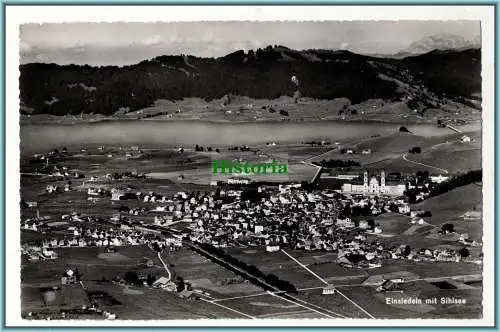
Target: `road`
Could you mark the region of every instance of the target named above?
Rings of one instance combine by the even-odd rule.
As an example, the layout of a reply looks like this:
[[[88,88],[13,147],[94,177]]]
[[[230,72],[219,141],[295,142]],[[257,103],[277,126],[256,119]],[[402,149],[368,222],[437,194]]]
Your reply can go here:
[[[236,312],[249,318],[256,318],[222,305],[218,302],[234,299],[257,296],[260,296],[264,294],[268,294],[281,299],[285,301],[307,309],[328,318],[345,318],[345,316],[326,309],[297,298],[284,291],[282,291],[276,287],[269,284],[262,278],[257,277],[222,259],[210,253],[196,245],[196,243],[190,242],[191,247],[198,249],[211,258],[211,260],[217,263],[223,263],[222,266],[226,268],[230,267],[229,270],[235,270],[243,277],[247,279],[256,281],[265,289],[271,289],[274,291],[266,291],[266,293],[261,293],[238,297],[222,299],[205,300],[203,301],[218,305],[234,312]]]
[[[284,291],[266,291],[261,293],[245,295],[233,297],[214,299],[215,298],[201,300],[218,306],[239,314],[247,318],[255,319],[255,317],[221,304],[220,302],[229,301],[236,299],[258,297],[268,295],[275,297],[287,302],[306,309],[329,319],[342,318],[347,318],[346,316],[298,298]],[[345,295],[343,292],[339,291],[339,288],[356,287],[371,287],[379,285],[378,283],[371,283],[369,284],[355,284],[339,285],[335,286],[335,293],[344,298],[368,317],[373,319],[376,318],[357,303]],[[436,281],[450,279],[458,279],[467,277],[480,278],[482,274],[470,274],[466,275],[458,275],[438,277],[407,279],[402,282],[407,283],[421,280],[428,281]],[[329,285],[327,281],[312,271],[305,265],[289,254],[285,250],[280,250],[286,255],[310,273],[324,284]],[[324,286],[297,289],[299,292],[308,290],[323,289]]]
[[[466,274],[464,275],[457,275],[449,276],[435,277],[421,278],[409,279],[405,279],[400,283],[408,283],[418,281],[428,281],[428,282],[445,280],[449,279],[454,280],[468,277],[475,278],[482,278],[482,274]],[[336,285],[335,288],[360,287],[370,287],[379,286],[381,283],[365,283],[361,284],[350,284]],[[322,289],[324,286],[317,286],[315,287],[299,288],[298,291],[304,291]]]
[[[329,150],[325,152],[318,155],[312,156],[300,162],[309,166],[315,167],[317,170],[311,180],[311,184],[318,180],[321,175],[323,168],[324,167],[315,164],[309,161],[315,159],[330,153],[339,149],[340,148],[336,147],[334,148]]]
[[[289,254],[282,249],[281,251],[301,266],[326,285],[329,285],[329,283],[312,271],[306,266]],[[357,303],[352,300],[335,288],[335,293],[339,294],[365,314],[369,317],[373,319],[375,319],[376,318],[364,309]]]
[[[316,165],[315,164],[304,161],[300,162],[306,165],[311,166],[316,168],[316,171],[312,178],[310,182],[313,183],[319,178],[324,167]]]
[[[402,155],[402,157],[405,161],[418,165],[430,168],[436,169],[443,172],[447,174],[449,173],[448,170],[444,169],[434,166],[418,162],[407,159],[407,156],[408,152],[406,152],[406,153]]]
[[[336,147],[334,148],[329,150],[325,152],[318,155],[313,156],[306,159],[301,162],[305,163],[309,165],[313,165],[316,166],[318,165],[311,164],[309,161],[320,157],[330,153],[338,149],[338,147]]]
[[[326,317],[332,319],[336,318],[326,313],[313,308],[310,306],[306,306],[306,305],[290,299],[279,295],[276,293],[275,293],[268,291],[268,295],[269,294],[272,296],[276,297],[293,304],[307,309]],[[343,317],[343,316],[336,314],[338,318],[339,317]],[[303,301],[306,303],[309,303],[305,301]],[[323,309],[323,310],[327,311],[324,309]]]
[[[243,316],[251,319],[255,319],[256,317],[249,315],[237,310],[231,308],[223,305],[212,300],[207,300],[203,298],[201,298],[202,301],[213,304],[217,306],[221,307],[225,309],[236,313]]]
[[[315,173],[311,179],[311,183],[315,182],[320,176],[322,171],[323,167],[312,163],[310,160],[320,157],[334,151],[338,149],[339,148],[333,148],[323,153],[308,158],[304,160],[294,160],[295,162],[299,162],[306,165],[316,168],[316,172]],[[275,156],[268,152],[263,152],[263,154],[270,158],[274,158],[278,159],[280,158],[279,156]]]
[[[463,133],[462,131],[455,127],[451,125],[447,124],[446,123],[446,127],[447,127],[458,133]]]
[[[161,254],[162,253],[158,252],[158,258],[164,267],[167,272],[168,276],[168,281],[172,280],[171,279],[171,274],[170,270],[169,270],[167,265],[163,260],[161,256]]]
[[[269,284],[268,282],[261,277],[256,276],[225,260],[215,255],[200,247],[197,243],[185,240],[185,241],[192,249],[196,251],[200,254],[206,257],[215,263],[218,264],[227,269],[242,276],[244,278],[254,282],[260,287],[266,289],[271,289],[276,292],[280,292],[281,290],[274,286]]]

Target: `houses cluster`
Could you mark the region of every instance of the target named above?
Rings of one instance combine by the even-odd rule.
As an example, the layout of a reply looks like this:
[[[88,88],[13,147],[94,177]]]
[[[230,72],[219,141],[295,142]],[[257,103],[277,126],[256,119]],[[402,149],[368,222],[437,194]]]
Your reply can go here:
[[[68,183],[61,187],[57,185],[50,184],[46,186],[45,192],[49,194],[51,194],[61,192],[67,192],[72,190],[71,184]]]
[[[463,256],[459,250],[448,248],[436,248],[432,249],[424,248],[420,248],[412,251],[405,258],[417,262],[425,261],[436,262],[458,262],[462,261],[475,263],[479,263],[476,258],[469,256]],[[402,245],[401,247],[398,247],[400,253],[405,250]],[[395,259],[402,258],[396,255],[391,258]]]
[[[371,235],[376,235],[383,232],[382,228],[370,220],[360,220],[359,215],[377,215],[388,211],[411,215],[416,223],[423,223],[422,214],[418,211],[411,212],[409,204],[401,197],[348,195],[342,196],[333,191],[325,190],[310,192],[302,189],[300,185],[280,185],[279,188],[262,186],[253,193],[259,197],[255,200],[242,200],[243,190],[220,188],[217,192],[201,193],[191,193],[179,192],[170,198],[153,193],[146,194],[136,193],[136,198],[154,205],[149,212],[155,214],[153,226],[166,230],[173,224],[184,223],[189,231],[185,234],[191,241],[211,244],[215,246],[224,247],[232,245],[245,246],[264,246],[267,252],[279,251],[283,244],[304,250],[321,250],[337,252],[339,263],[347,267],[379,267],[384,259],[427,259],[446,260],[451,254],[445,252],[434,253],[430,256],[416,252],[411,255],[402,248],[386,248],[377,241],[366,239]],[[149,241],[143,234],[151,229],[146,225],[139,225],[122,223],[117,231],[107,231],[75,230],[73,239],[50,243],[49,247],[58,246],[113,246],[143,244]],[[169,237],[162,242],[163,246],[177,247],[182,245],[182,235]],[[131,209],[128,214],[142,213],[144,209]],[[155,230],[157,238],[162,232]],[[121,217],[117,216],[115,221],[119,222]]]
[[[114,228],[95,229],[70,226],[68,238],[44,240],[42,246],[46,251],[32,256],[51,257],[50,248],[73,246],[84,247],[88,246],[109,247],[146,244],[172,248],[181,247],[183,239],[201,243],[208,243],[218,247],[235,246],[264,246],[267,252],[279,251],[285,245],[304,250],[321,250],[337,252],[339,262],[347,267],[380,267],[384,259],[456,260],[456,253],[427,251],[407,252],[407,248],[386,248],[377,241],[373,241],[373,236],[382,233],[383,229],[371,220],[361,220],[360,216],[377,215],[388,212],[410,215],[413,224],[424,224],[423,215],[412,211],[405,197],[400,195],[390,195],[385,182],[385,172],[382,173],[380,186],[372,190],[364,173],[364,187],[368,187],[368,194],[346,193],[342,195],[335,191],[326,189],[309,192],[297,184],[282,184],[278,187],[263,185],[254,189],[239,189],[237,184],[227,187],[218,187],[216,191],[201,193],[178,192],[170,197],[153,192],[143,193],[130,188],[121,189],[87,188],[89,197],[108,197],[112,200],[138,200],[148,207],[125,208],[119,212],[134,216],[154,213],[154,220],[151,224],[130,220],[118,214],[110,219]],[[422,190],[421,195],[428,195],[429,182],[415,181],[408,184],[409,189]],[[26,222],[23,227],[37,231],[48,226],[44,221],[36,220],[31,224]],[[173,225],[181,223],[184,231],[179,234],[169,235]],[[68,220],[83,222],[88,220],[73,214]],[[442,175],[430,180],[437,183],[447,180]],[[468,244],[468,238],[464,237],[461,243]]]
[[[134,192],[129,186],[128,188],[122,189],[116,188],[112,188],[107,196],[111,196],[111,200],[115,201],[122,200],[140,200],[146,203],[154,203],[159,202],[163,203],[169,200],[166,196],[152,192],[146,193],[138,192]],[[101,190],[107,190],[99,188]],[[92,189],[95,190],[97,189]]]
[[[416,262],[464,262],[481,264],[481,260],[475,257],[469,256],[464,256],[459,250],[446,248],[424,248],[412,249],[408,246],[404,244],[403,245],[385,248],[378,242],[373,242],[369,244],[364,241],[360,241],[361,237],[358,236],[356,239],[349,242],[344,241],[343,245],[338,247],[338,263],[347,268],[353,267],[362,268],[372,268],[381,267],[384,260],[408,260]]]
[[[52,311],[27,312],[22,314],[24,319],[28,319],[37,320],[44,319],[49,321],[53,319],[62,320],[71,320],[80,319],[83,317],[88,317],[92,319],[96,319],[96,314],[100,315],[104,319],[110,320],[114,320],[118,317],[116,313],[112,313],[108,311],[97,308],[95,306],[87,307],[85,306],[81,308],[69,309],[54,312]]]
[[[323,220],[330,220],[337,211],[338,207],[332,193],[309,193],[298,188],[291,191],[291,186],[282,186],[280,192],[266,193],[266,188],[260,187],[259,192],[264,196],[257,202],[241,201],[241,191],[220,191],[220,198],[208,197],[203,197],[203,202],[199,205],[200,213],[195,216],[190,237],[193,241],[208,243],[218,246],[227,246],[230,242],[243,243],[247,245],[265,245],[267,251],[274,251],[279,250],[279,245],[297,241],[301,234],[309,234],[307,225],[321,222]]]
[[[66,166],[57,167],[59,166],[55,165],[54,164],[51,176],[59,177],[63,177],[66,179],[75,178],[73,179],[78,179],[85,178],[84,174],[77,170],[72,170],[74,171],[69,170]]]
[[[409,214],[411,210],[410,206],[406,200],[400,197],[378,196],[363,196],[346,194],[343,198],[338,200],[343,205],[343,210],[350,209],[352,215],[362,214],[365,215],[373,215],[375,216],[385,212],[394,212],[402,214]]]
[[[55,259],[59,256],[52,250],[56,248],[73,247],[113,247],[143,245],[156,245],[159,249],[168,248],[174,249],[182,246],[182,240],[173,236],[161,236],[157,233],[146,232],[149,229],[138,229],[141,227],[131,227],[123,224],[116,229],[111,228],[106,229],[69,226],[66,231],[67,236],[61,236],[50,238],[50,234],[45,236],[45,239],[39,244],[31,244],[23,247],[23,254],[27,255],[29,259],[33,261],[51,259]],[[37,227],[32,230],[39,230],[43,227],[43,222],[39,222]]]
[[[383,233],[382,228],[370,220],[362,220],[355,218],[356,208],[364,208],[375,215],[389,211],[413,216],[414,223],[424,223],[422,216],[427,216],[425,211],[412,212],[408,203],[402,198],[374,196],[367,197],[353,196],[341,197],[333,191],[325,190],[314,192],[307,192],[298,185],[281,185],[278,191],[261,186],[257,192],[262,195],[259,200],[251,201],[241,199],[243,192],[239,190],[220,190],[219,194],[211,193],[197,195],[185,194],[171,200],[167,200],[165,205],[158,205],[154,210],[164,214],[155,218],[155,224],[161,227],[167,227],[177,222],[187,222],[190,241],[212,244],[219,247],[236,246],[264,246],[267,252],[278,251],[284,245],[304,250],[321,250],[337,252],[339,263],[347,267],[363,267],[374,268],[382,265],[384,259],[401,259],[447,261],[457,261],[457,251],[444,249],[434,250],[420,249],[407,252],[406,246],[386,248],[379,242],[368,236]]]
[[[57,259],[58,255],[54,251],[44,247],[37,246],[23,245],[21,249],[21,253],[27,257],[30,261],[50,260]]]
[[[391,204],[397,204],[402,211],[409,212],[409,208],[405,201],[379,197],[364,198],[356,197],[342,201],[336,192],[326,190],[315,192],[307,192],[298,185],[281,185],[278,191],[261,186],[258,190],[261,199],[253,202],[241,200],[242,190],[220,190],[218,196],[214,193],[198,195],[178,195],[174,199],[165,201],[165,205],[159,205],[153,210],[164,214],[155,217],[155,225],[167,227],[177,222],[186,222],[190,230],[189,239],[195,242],[209,243],[215,246],[224,247],[232,245],[249,246],[264,246],[267,252],[279,251],[282,245],[293,246],[298,249],[336,251],[340,253],[340,257],[349,257],[355,255],[367,256],[370,266],[375,267],[381,265],[379,252],[384,250],[380,244],[374,244],[367,241],[367,235],[382,233],[382,228],[365,220],[354,221],[348,216],[341,216],[341,212],[348,203],[354,206],[363,206],[374,208],[374,213],[380,213]]]

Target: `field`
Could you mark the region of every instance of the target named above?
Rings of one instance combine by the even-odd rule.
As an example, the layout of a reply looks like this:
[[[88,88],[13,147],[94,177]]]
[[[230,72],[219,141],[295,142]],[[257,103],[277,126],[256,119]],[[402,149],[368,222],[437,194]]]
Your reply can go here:
[[[292,296],[292,302],[263,292],[244,295],[218,298],[214,301],[255,317],[288,317],[287,312],[299,314],[308,310],[313,317],[324,318],[328,316],[335,317],[367,318],[369,314],[377,318],[389,318],[393,317],[404,318],[436,318],[440,312],[447,312],[450,317],[455,317],[464,308],[446,304],[399,305],[386,303],[386,297],[417,297],[423,299],[447,297],[464,298],[469,302],[465,305],[471,317],[478,317],[481,311],[477,293],[481,291],[481,286],[470,286],[463,283],[478,277],[478,267],[472,264],[462,263],[420,263],[400,261],[387,261],[382,268],[368,269],[344,269],[334,263],[328,263],[335,257],[331,254],[326,254],[296,251],[287,248],[288,253],[292,255],[324,280],[336,285],[338,289],[347,299],[340,294],[324,295],[320,293],[325,284],[283,253],[266,253],[262,251],[231,248],[228,252],[249,264],[253,264],[263,271],[275,274],[290,281],[297,286],[298,294]],[[403,293],[377,293],[373,285],[385,278],[399,278],[400,276],[413,281],[404,284]],[[433,280],[451,280],[445,278],[455,278],[450,283],[457,286],[453,289],[443,289],[429,282]],[[262,314],[264,307],[266,313]]]
[[[263,294],[251,297],[243,298],[228,299],[216,302],[243,312],[249,315],[258,318],[277,318],[281,315],[288,317],[288,314],[307,313],[311,313],[312,312],[297,304],[292,303],[279,297],[264,293]],[[312,313],[318,318],[318,314],[313,312]]]
[[[339,98],[332,100],[316,100],[309,98],[303,98],[299,103],[295,103],[293,98],[285,96],[275,99],[254,99],[242,96],[233,96],[230,103],[222,107],[222,100],[214,100],[210,102],[206,102],[198,98],[185,98],[179,101],[173,102],[166,100],[157,100],[154,106],[141,110],[142,114],[137,114],[137,112],[133,112],[120,116],[124,118],[133,119],[144,117],[147,113],[153,115],[162,112],[168,112],[171,116],[161,115],[149,118],[153,120],[161,120],[171,119],[182,120],[203,119],[211,121],[232,121],[236,122],[245,121],[293,120],[292,121],[336,119],[341,119],[342,117],[338,115],[338,111],[350,101],[344,98]],[[290,116],[285,117],[278,112],[282,109],[286,109]],[[262,107],[272,107],[276,111],[270,112]]]
[[[109,277],[132,270],[145,274],[166,275],[161,267],[145,268],[140,265],[145,257],[154,258],[147,247],[126,247],[116,253],[107,253],[91,248],[72,248],[63,252],[64,263],[56,261],[33,263],[23,268],[22,298],[27,310],[63,308],[63,296],[58,294],[51,301],[52,307],[47,305],[44,295],[40,290],[56,285],[65,268],[78,268],[89,295],[97,294],[100,308],[114,312],[122,319],[182,319],[223,318],[337,318],[342,317],[365,318],[369,315],[379,318],[388,318],[392,315],[408,318],[424,314],[431,318],[436,310],[452,316],[459,311],[451,306],[423,306],[409,307],[385,304],[385,295],[375,292],[375,285],[380,279],[403,277],[413,280],[421,280],[405,284],[405,296],[431,297],[453,296],[470,298],[472,316],[476,316],[481,306],[474,292],[480,290],[481,285],[464,285],[464,281],[473,280],[478,273],[477,265],[463,263],[439,263],[435,264],[400,261],[387,261],[382,268],[368,269],[346,269],[333,262],[336,256],[330,253],[308,252],[286,249],[287,253],[309,268],[317,277],[282,252],[265,253],[262,248],[243,249],[233,248],[227,250],[234,256],[256,266],[264,272],[274,274],[293,283],[299,292],[286,297],[280,294],[271,294],[247,282],[228,284],[224,280],[239,280],[236,275],[192,251],[185,249],[164,255],[164,260],[168,262],[174,278],[181,277],[195,288],[206,292],[199,300],[189,301],[180,298],[174,293],[142,287],[124,287],[99,280],[109,272]],[[453,277],[457,279],[452,282],[454,289],[442,289],[423,280],[440,280]],[[341,293],[324,295],[320,292],[325,285],[321,279],[336,285]],[[70,304],[75,303],[86,297],[72,296]]]
[[[281,279],[291,282],[298,288],[315,287],[323,286],[322,282],[316,278],[312,277],[310,273],[295,262],[282,252],[265,252],[263,248],[257,248],[250,250],[235,248],[226,248],[228,253],[249,265],[254,265],[266,274],[273,273]],[[332,278],[338,282],[359,277],[359,271],[344,269],[337,264],[331,263],[336,260],[336,255],[322,252],[309,252],[297,250],[287,249],[285,251],[316,272],[326,272],[321,276],[327,280]]]
[[[165,270],[154,253],[148,248],[144,246],[135,246],[133,247],[122,247],[115,253],[106,253],[104,248],[97,247],[77,248],[59,248],[54,251],[58,254],[58,259],[38,262],[29,262],[22,266],[22,284],[32,285],[58,283],[60,278],[62,277],[67,269],[78,269],[85,280],[100,280],[104,278],[110,280],[116,276],[123,277],[126,272],[132,270],[140,273],[158,276],[162,276],[166,274]],[[151,259],[154,263],[153,267],[148,268],[143,264],[147,259]]]
[[[451,150],[437,150],[430,152],[426,152],[421,155],[411,157],[411,160],[426,164],[430,164],[436,167],[445,169],[452,173],[459,173],[482,168],[481,157],[481,151],[478,147],[477,149]]]
[[[85,292],[80,285],[70,285],[66,286],[63,286],[57,290],[50,287],[32,287],[30,286],[21,288],[21,295],[23,302],[23,309],[27,311],[42,309],[52,311],[63,309],[74,309],[89,305],[89,302]]]
[[[436,128],[434,133],[414,127],[408,126],[408,129],[414,133],[395,132],[387,135],[376,135],[372,137],[362,138],[342,143],[341,147],[345,149],[350,148],[355,150],[356,154],[342,154],[340,149],[332,150],[312,160],[318,161],[331,159],[340,160],[352,160],[360,163],[361,167],[350,167],[351,171],[365,169],[375,171],[384,169],[392,172],[415,173],[419,170],[435,173],[445,173],[445,171],[452,173],[469,171],[481,168],[481,135],[473,126],[470,132],[466,132],[473,140],[469,143],[461,143],[460,138],[463,134],[454,133],[448,128]],[[423,150],[421,154],[407,154],[408,150],[414,147],[419,147]],[[361,154],[361,150],[370,149],[371,154]]]
[[[427,210],[432,212],[432,217],[426,218],[426,221],[434,225],[439,226],[445,223],[452,223],[455,227],[456,231],[462,233],[462,232],[469,233],[471,238],[481,242],[482,234],[482,224],[481,219],[466,220],[462,217],[466,212],[474,210],[481,210],[482,194],[482,185],[471,184],[469,185],[457,188],[436,197],[431,198],[413,206],[414,209]]]
[[[143,320],[154,319],[158,320],[177,319],[192,319],[215,318],[223,319],[236,318],[242,317],[230,311],[202,301],[188,301],[179,297],[174,293],[167,292],[162,290],[151,289],[143,287],[137,292],[126,291],[123,287],[106,283],[93,282],[88,284],[88,288],[90,292],[103,292],[107,297],[119,302],[118,304],[105,303],[101,305],[102,309],[110,311],[117,314],[120,319],[135,320]]]
[[[261,289],[249,283],[244,282],[226,285],[223,281],[238,278],[234,273],[214,263],[202,256],[188,249],[184,249],[169,255],[168,259],[173,265],[173,275],[182,277],[185,280],[187,280],[195,286],[206,290],[215,297],[225,297],[245,295],[262,292]]]
[[[385,213],[378,216],[374,219],[375,223],[380,225],[382,229],[384,234],[401,235],[411,227],[410,221],[411,219],[407,216],[399,214],[393,213]]]
[[[153,149],[144,151],[145,155],[139,159],[124,158],[125,152],[116,147],[109,147],[102,152],[95,147],[86,150],[87,155],[70,155],[57,162],[58,165],[64,164],[69,170],[76,169],[85,174],[85,178],[65,180],[61,177],[53,176],[21,176],[21,197],[26,201],[36,201],[41,216],[51,216],[55,222],[64,214],[79,213],[83,215],[91,215],[103,217],[110,217],[117,212],[120,207],[153,209],[155,205],[138,201],[127,201],[115,202],[106,197],[99,197],[94,201],[88,201],[87,189],[93,187],[107,189],[118,188],[134,192],[140,191],[145,192],[152,191],[163,194],[171,194],[181,191],[208,191],[213,189],[208,186],[208,182],[200,185],[192,183],[178,183],[176,176],[173,181],[166,179],[147,179],[133,178],[117,180],[105,180],[104,175],[110,174],[135,171],[140,173],[150,170],[178,170],[175,172],[181,173],[182,169],[193,169],[203,164],[203,168],[208,169],[210,162],[208,157],[195,153],[178,154],[171,149]],[[72,191],[60,192],[53,194],[44,193],[47,185],[55,185],[62,187],[71,180]],[[66,230],[69,225],[62,227],[57,227],[50,231],[63,237],[70,235]],[[22,211],[23,218],[31,218],[36,216],[36,211],[33,207]],[[27,170],[34,165],[30,162],[25,160],[21,167]],[[153,220],[153,215],[140,216],[140,219],[147,222]],[[23,241],[36,239],[25,234]],[[97,177],[98,181],[90,181],[90,177]],[[105,157],[108,153],[112,155],[112,158]],[[71,225],[79,225],[75,221]],[[120,152],[120,156],[115,155]]]
[[[106,253],[102,248],[64,248],[59,250],[60,258],[56,260],[33,263],[29,263],[23,267],[22,276],[22,296],[23,310],[28,311],[42,310],[46,309],[57,310],[68,308],[64,299],[68,297],[68,290],[57,291],[57,295],[49,307],[44,303],[42,290],[59,284],[59,279],[68,268],[78,269],[89,294],[100,293],[100,309],[113,311],[122,319],[181,319],[212,318],[242,318],[229,310],[201,301],[188,301],[180,298],[174,293],[142,287],[125,288],[102,280],[103,277],[109,280],[115,276],[122,276],[128,271],[135,271],[140,274],[150,274],[157,277],[166,276],[166,272],[154,254],[148,247],[123,247],[116,253]],[[209,276],[201,271],[208,272],[211,267],[214,273],[214,287],[222,289],[221,293],[235,295],[263,291],[250,284],[230,285],[225,288],[216,284],[215,281],[222,277],[233,278],[235,275],[207,261],[202,270],[188,270],[204,277]],[[79,285],[71,286],[84,296],[70,296],[73,304],[86,299],[85,293]],[[184,258],[185,262],[199,266],[200,261],[194,263],[193,256],[185,256],[181,253],[176,253]],[[156,265],[147,269],[143,264],[146,258],[152,259]],[[177,276],[183,276],[187,281],[192,275],[177,273]],[[195,288],[199,286],[196,280],[190,280]],[[177,269],[182,272],[182,261]],[[190,250],[183,253],[190,254]],[[200,260],[204,258],[198,256]],[[206,288],[211,291],[210,287]]]
[[[449,101],[441,106],[442,109],[428,109],[423,117],[412,112],[405,102],[398,101],[392,102],[380,99],[370,99],[351,106],[357,111],[357,115],[347,114],[339,114],[339,110],[351,102],[346,98],[338,98],[330,100],[307,98],[301,98],[297,103],[292,97],[284,96],[274,99],[256,99],[243,96],[232,96],[230,103],[223,106],[223,101],[219,99],[208,101],[194,97],[173,101],[161,99],[156,100],[152,106],[139,110],[126,113],[118,113],[108,116],[97,114],[91,114],[56,116],[45,114],[21,115],[21,124],[59,123],[68,124],[89,123],[108,120],[160,120],[165,121],[198,120],[229,122],[256,121],[319,121],[324,120],[357,121],[379,121],[410,124],[415,123],[435,123],[436,119],[442,117],[444,108],[449,108],[460,113],[459,118],[469,121],[477,121],[480,116],[478,111],[467,106]],[[278,112],[282,109],[287,110],[289,116],[283,116]],[[381,74],[380,78],[387,76]]]
[[[365,307],[371,314],[377,318],[441,318],[442,312],[447,312],[449,318],[476,318],[481,317],[481,306],[478,300],[481,296],[481,289],[469,290],[442,290],[436,287],[425,287],[424,290],[406,290],[402,293],[377,293],[374,288],[366,287],[347,287],[342,289],[343,293],[357,303],[363,303]],[[432,299],[435,296],[438,300],[442,297],[453,297],[467,300],[465,305],[438,304],[434,305],[420,304],[415,305],[409,304],[396,305],[392,304],[387,304],[387,299],[410,298],[417,298],[425,301],[425,299]],[[422,285],[417,289],[423,289]]]

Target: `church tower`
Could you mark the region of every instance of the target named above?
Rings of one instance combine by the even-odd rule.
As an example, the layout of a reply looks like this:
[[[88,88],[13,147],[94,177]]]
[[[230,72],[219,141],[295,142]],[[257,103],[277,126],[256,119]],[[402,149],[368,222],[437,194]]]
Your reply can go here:
[[[381,193],[385,193],[386,189],[385,176],[385,172],[386,171],[382,170],[381,175],[381,180],[380,191]]]
[[[364,181],[363,190],[364,192],[368,192],[368,173],[365,169],[364,174]]]

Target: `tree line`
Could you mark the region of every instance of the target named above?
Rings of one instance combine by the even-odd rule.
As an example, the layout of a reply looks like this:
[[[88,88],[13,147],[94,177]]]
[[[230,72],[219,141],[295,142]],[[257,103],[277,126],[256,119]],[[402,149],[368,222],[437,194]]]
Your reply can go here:
[[[459,187],[469,185],[469,184],[482,181],[482,170],[474,170],[463,174],[457,175],[452,177],[447,181],[427,187],[421,189],[417,188],[411,189],[407,189],[404,194],[408,197],[410,203],[416,203],[416,197],[420,192],[424,192],[429,194],[428,198],[440,195]],[[417,184],[421,184],[427,181],[429,174],[427,171],[423,172],[418,171],[417,176]]]
[[[261,271],[254,265],[249,265],[230,255],[222,249],[207,243],[199,243],[198,246],[205,251],[217,257],[227,264],[224,265],[238,274],[238,269],[232,269],[231,266],[237,267],[255,278],[255,279],[251,281],[266,289],[270,288],[259,280],[264,280],[268,284],[273,286],[281,290],[292,293],[297,293],[296,287],[288,281],[280,279],[280,278],[273,274],[266,274]],[[204,255],[203,251],[197,250],[196,246],[191,248]]]
[[[429,193],[429,197],[437,196],[452,190],[459,187],[469,185],[469,184],[482,181],[482,170],[474,170],[468,172],[464,174],[458,175],[453,177],[449,180],[441,183],[432,188]]]
[[[340,168],[345,167],[360,166],[360,163],[356,161],[350,160],[334,160],[330,159],[332,160],[323,160],[319,162],[314,162],[315,165],[322,166],[326,168]]]

